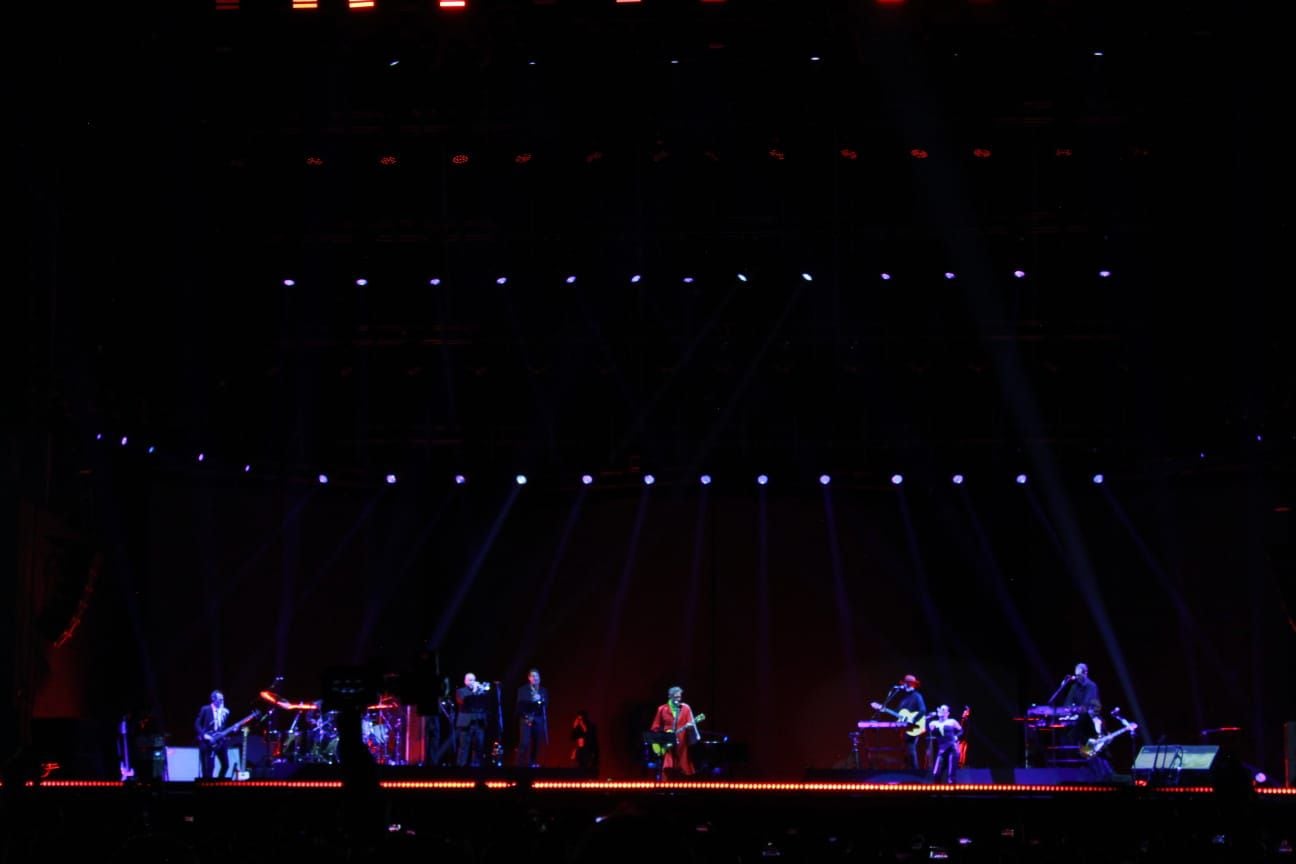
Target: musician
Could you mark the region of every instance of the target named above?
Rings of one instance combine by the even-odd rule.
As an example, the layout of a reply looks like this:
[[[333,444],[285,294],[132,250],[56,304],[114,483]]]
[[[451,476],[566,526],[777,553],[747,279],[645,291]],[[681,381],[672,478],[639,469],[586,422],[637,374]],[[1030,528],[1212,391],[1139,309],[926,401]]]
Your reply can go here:
[[[917,677],[911,674],[906,674],[897,685],[893,686],[887,699],[888,703],[896,699],[893,710],[897,712],[911,712],[914,719],[924,717],[927,713],[925,701],[919,690],[921,683]],[[917,746],[919,736],[911,736],[907,734],[904,737],[909,768],[916,770],[920,768]]]
[[[490,685],[479,682],[472,672],[465,674],[463,687],[457,689],[455,696],[457,705],[456,730],[458,741],[456,764],[461,767],[480,764],[486,756],[486,728],[489,705],[489,695]]]
[[[517,757],[517,767],[539,767],[542,746],[548,743],[547,718],[548,695],[547,689],[541,686],[541,677],[538,669],[533,668],[528,672],[527,684],[520,686],[517,693],[516,710],[519,727],[519,741]]]
[[[1061,700],[1055,704],[1062,706],[1075,706],[1088,717],[1089,722],[1077,724],[1068,736],[1074,744],[1081,744],[1091,735],[1088,726],[1092,726],[1093,734],[1101,735],[1102,729],[1100,715],[1102,707],[1097,684],[1089,677],[1087,663],[1077,663],[1073,674],[1066,677],[1058,691],[1063,693]]]
[[[219,761],[220,769],[214,776],[218,779],[224,778],[229,772],[229,762],[226,742],[222,739],[217,739],[216,734],[227,725],[230,710],[225,707],[223,692],[214,689],[210,695],[210,702],[201,707],[194,724],[198,736],[200,779],[207,779],[212,776],[212,764],[213,756]]]
[[[939,782],[943,776],[944,782],[953,783],[960,757],[959,744],[963,731],[961,724],[950,716],[949,705],[940,705],[934,715],[929,716],[927,729],[936,749],[932,774],[933,780]]]
[[[583,775],[593,777],[598,776],[599,750],[597,728],[590,718],[587,710],[581,709],[573,720],[570,735],[573,746],[570,759]]]
[[[675,746],[667,750],[663,757],[662,772],[671,771],[687,776],[694,775],[694,769],[689,756],[689,743],[687,730],[694,722],[694,717],[691,707],[682,701],[683,689],[677,685],[668,689],[668,701],[658,708],[651,728],[652,732],[675,732]]]

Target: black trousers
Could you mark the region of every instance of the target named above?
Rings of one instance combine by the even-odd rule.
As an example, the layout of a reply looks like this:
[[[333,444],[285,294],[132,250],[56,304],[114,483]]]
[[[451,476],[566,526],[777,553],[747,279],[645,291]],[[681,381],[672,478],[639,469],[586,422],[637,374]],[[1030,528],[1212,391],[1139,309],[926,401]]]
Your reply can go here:
[[[546,739],[546,730],[544,717],[534,717],[529,724],[526,718],[519,718],[519,741],[517,755],[517,767],[539,767],[541,751]]]
[[[934,780],[954,783],[959,759],[959,752],[958,741],[952,739],[947,741],[942,739],[937,745],[932,774]]]
[[[456,732],[458,739],[456,764],[460,767],[480,764],[485,754],[485,722],[473,720],[468,726],[457,727]]]
[[[907,755],[908,767],[915,770],[920,769],[920,765],[917,747],[918,741],[918,736],[910,736],[905,734],[905,746]]]
[[[203,740],[199,746],[199,756],[200,778],[205,779],[213,778],[220,779],[225,778],[229,771],[228,746],[227,742],[221,741],[214,744]],[[220,763],[219,773],[213,775],[213,758]]]

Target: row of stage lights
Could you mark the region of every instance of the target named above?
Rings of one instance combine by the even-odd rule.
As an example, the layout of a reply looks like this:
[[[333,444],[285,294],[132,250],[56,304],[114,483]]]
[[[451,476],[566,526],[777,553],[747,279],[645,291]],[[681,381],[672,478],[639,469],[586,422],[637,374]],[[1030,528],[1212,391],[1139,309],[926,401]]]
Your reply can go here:
[[[486,6],[488,0],[465,0],[424,0],[428,7],[454,13],[463,13],[473,7]],[[344,8],[354,12],[372,11],[378,9],[380,0],[324,0],[324,6]],[[279,0],[282,7],[301,12],[319,10],[321,6],[321,0]],[[224,12],[239,11],[243,4],[242,0],[213,0],[214,10]],[[605,0],[607,5],[615,7],[633,7],[655,5],[651,0]],[[872,0],[879,7],[902,7],[908,0]],[[697,0],[698,5],[704,7],[724,7],[728,0]],[[559,0],[532,0],[532,5],[539,7],[553,7],[561,5]],[[994,5],[992,0],[967,0],[967,4],[974,7]],[[404,9],[413,5],[407,0],[392,4]]]
[[[760,473],[753,478],[757,487],[767,487],[773,482],[770,474]],[[955,473],[950,476],[950,483],[955,486],[964,486],[968,481],[967,474]],[[711,473],[701,473],[696,482],[703,487],[711,486],[715,479]],[[457,486],[467,485],[469,481],[468,474],[457,473],[452,476],[452,483]],[[585,473],[578,477],[582,486],[593,486],[596,481],[595,474]],[[641,479],[642,485],[651,487],[657,484],[657,478],[653,473],[644,473]],[[905,474],[893,473],[889,478],[890,484],[900,488],[905,482]],[[832,484],[832,476],[826,472],[817,476],[817,483],[826,488]],[[1029,482],[1029,475],[1017,472],[1012,481],[1019,486],[1026,486]],[[382,477],[386,485],[393,486],[398,484],[399,478],[396,473],[387,473]],[[529,476],[524,473],[517,473],[513,479],[517,486],[529,485]],[[324,486],[329,485],[331,476],[326,473],[318,473],[316,479],[317,484]],[[1106,477],[1101,473],[1093,473],[1089,480],[1095,485],[1103,485]],[[208,463],[206,451],[199,451],[194,454],[194,462],[201,464]],[[149,456],[156,455],[158,451],[157,446],[149,443],[144,450]],[[253,473],[252,463],[244,463],[241,474],[249,475]],[[121,436],[118,442],[120,447],[129,447],[130,436]],[[105,439],[104,433],[96,433],[95,440],[102,443]],[[1262,436],[1256,435],[1257,442],[1263,440]]]
[[[361,288],[370,286],[370,280],[366,277],[355,277],[354,285]],[[1014,279],[1025,279],[1028,275],[1026,271],[1014,268],[1010,273]],[[880,271],[877,277],[882,281],[892,281],[895,277],[890,271]],[[627,277],[630,284],[639,284],[643,279],[643,274],[635,273]],[[1104,279],[1112,277],[1113,271],[1104,268],[1095,272],[1098,277]],[[741,283],[747,283],[752,280],[745,272],[737,272],[734,277]],[[578,281],[577,274],[567,274],[562,280],[564,284],[571,285]],[[294,287],[298,284],[296,278],[286,277],[281,280],[284,287]],[[495,284],[503,286],[510,282],[508,275],[499,275],[494,280]],[[809,283],[816,279],[811,272],[800,272],[801,281]],[[439,287],[444,283],[440,277],[430,277],[427,284],[432,287]],[[682,284],[694,284],[697,280],[696,276],[686,275],[679,278]],[[953,281],[958,278],[957,273],[950,271],[943,271],[942,276],[947,281]]]
[[[461,167],[471,164],[474,158],[468,153],[460,151],[452,154],[448,160],[452,166]],[[788,162],[788,152],[776,145],[765,150],[767,158],[775,162]],[[400,156],[389,152],[381,154],[377,159],[378,164],[384,167],[394,167],[401,164]],[[931,151],[921,147],[912,147],[907,150],[908,157],[919,162],[931,158]],[[849,162],[860,161],[860,152],[852,147],[843,147],[838,150],[838,157]],[[522,151],[515,154],[512,161],[518,165],[529,165],[537,158],[531,151]],[[993,149],[978,146],[971,149],[971,155],[976,159],[983,162],[993,157]],[[311,168],[322,168],[326,163],[325,158],[317,153],[304,156],[305,165]],[[596,150],[588,153],[582,158],[585,163],[591,165],[601,162],[606,158],[602,151]],[[1054,148],[1053,157],[1067,160],[1076,154],[1073,148],[1060,146]],[[659,143],[658,149],[650,155],[654,163],[664,162],[672,155]],[[1142,146],[1131,146],[1129,151],[1132,158],[1144,158],[1150,155],[1150,150]],[[720,162],[720,157],[714,150],[706,150],[703,154],[709,161]],[[391,60],[387,64],[390,68],[400,65],[400,60]],[[823,59],[817,55],[811,55],[810,62],[817,63]],[[671,59],[670,65],[679,65],[679,59]],[[536,66],[536,61],[530,60],[527,65]]]

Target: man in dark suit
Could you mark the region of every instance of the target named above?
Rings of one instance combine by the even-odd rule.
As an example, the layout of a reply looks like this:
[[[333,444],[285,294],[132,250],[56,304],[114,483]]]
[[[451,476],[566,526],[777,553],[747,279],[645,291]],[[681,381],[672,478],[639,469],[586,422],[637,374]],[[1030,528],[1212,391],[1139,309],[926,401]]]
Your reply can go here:
[[[541,677],[538,669],[532,668],[528,674],[528,683],[520,687],[517,692],[516,711],[519,727],[519,741],[516,764],[520,767],[539,767],[542,746],[548,743],[547,718],[548,695],[547,689],[541,686]]]
[[[475,674],[467,673],[464,679],[464,686],[456,690],[457,715],[456,722],[456,733],[458,740],[456,764],[461,767],[480,764],[484,761],[485,751],[485,730],[490,699],[489,694],[490,686],[477,681]]]
[[[1058,689],[1063,692],[1062,698],[1056,703],[1064,710],[1074,710],[1078,718],[1077,722],[1067,730],[1066,740],[1072,745],[1077,747],[1085,742],[1087,738],[1102,735],[1101,711],[1102,707],[1098,686],[1089,676],[1088,665],[1082,662],[1075,665],[1073,674],[1064,679],[1063,686]]]
[[[202,780],[212,777],[213,757],[220,763],[219,773],[214,775],[217,779],[225,778],[229,771],[229,764],[226,741],[216,738],[217,732],[227,725],[229,710],[225,707],[223,693],[217,689],[210,694],[210,703],[203,706],[199,711],[194,725],[198,736],[200,776]]]

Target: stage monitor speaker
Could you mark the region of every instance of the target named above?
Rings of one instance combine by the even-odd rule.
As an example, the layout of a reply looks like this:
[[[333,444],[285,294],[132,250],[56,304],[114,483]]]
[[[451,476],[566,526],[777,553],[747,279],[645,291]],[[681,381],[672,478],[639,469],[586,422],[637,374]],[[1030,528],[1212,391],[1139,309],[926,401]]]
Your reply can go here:
[[[200,774],[199,755],[199,747],[166,747],[166,779],[171,782],[183,782],[197,780]],[[232,770],[238,770],[239,764],[239,748],[229,747],[227,751],[227,757]],[[215,763],[214,768],[219,769],[219,763]]]
[[[1201,785],[1211,783],[1211,772],[1220,749],[1219,745],[1148,745],[1141,748],[1134,761],[1131,771],[1136,781],[1143,780],[1155,785]]]

